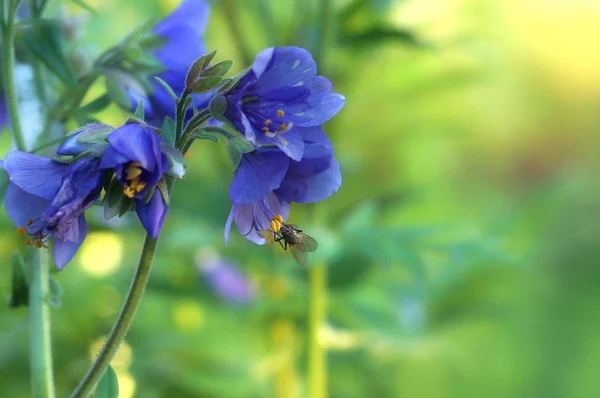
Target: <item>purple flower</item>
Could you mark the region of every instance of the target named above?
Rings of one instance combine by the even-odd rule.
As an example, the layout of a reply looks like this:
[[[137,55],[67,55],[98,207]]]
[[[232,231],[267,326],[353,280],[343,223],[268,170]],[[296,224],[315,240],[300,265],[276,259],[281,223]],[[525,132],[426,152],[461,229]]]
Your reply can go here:
[[[100,165],[101,169],[114,169],[116,178],[123,187],[123,195],[135,200],[135,209],[142,224],[150,236],[155,239],[158,235],[166,215],[168,206],[156,185],[169,167],[168,157],[161,151],[161,139],[150,126],[134,123],[130,123],[116,129],[108,135],[108,146],[104,152]]]
[[[275,145],[295,161],[300,161],[303,157],[304,147],[303,128],[320,126],[339,112],[345,103],[345,99],[342,95],[332,92],[332,85],[329,80],[316,74],[316,65],[309,52],[299,47],[268,48],[259,53],[251,69],[234,89],[226,94],[227,106],[224,116],[256,146]]]
[[[201,39],[207,24],[209,13],[209,6],[202,0],[184,0],[174,12],[153,28],[154,33],[166,39],[166,43],[151,54],[163,63],[165,70],[156,75],[163,80],[178,94],[182,93],[185,87],[185,78],[190,67],[197,58],[206,53],[206,47]],[[140,99],[144,99],[146,121],[153,126],[160,128],[165,117],[169,116],[174,117],[174,103],[167,91],[152,77],[149,81],[153,88],[153,93],[146,98],[133,90],[128,90],[131,101],[131,111],[135,110]],[[212,94],[193,94],[191,105],[185,119],[191,118],[193,106],[199,109],[207,107]]]
[[[248,303],[254,298],[255,292],[253,287],[247,276],[240,271],[236,266],[227,260],[218,256],[218,255],[209,251],[204,251],[198,254],[196,262],[198,269],[208,281],[210,286],[219,297],[225,301],[236,303]]]
[[[80,159],[71,164],[59,163],[47,158],[19,151],[12,151],[7,154],[1,166],[8,172],[10,180],[6,195],[6,211],[17,227],[18,234],[27,235],[26,244],[34,244],[37,248],[48,247],[46,243],[54,236],[55,240],[53,255],[56,266],[61,269],[70,261],[87,235],[87,224],[83,213],[99,198],[106,174],[99,169],[100,159],[91,156]]]
[[[286,220],[288,216],[291,202],[304,203],[314,203],[325,199],[337,191],[341,185],[341,177],[339,165],[334,156],[331,144],[320,127],[304,128],[303,141],[303,158],[299,161],[295,161],[276,148],[260,148],[256,151],[244,154],[231,184],[229,195],[233,204],[225,229],[225,239],[227,244],[232,221],[235,221],[236,225],[243,236],[258,244],[266,243],[260,232],[268,229],[272,217],[279,214]]]

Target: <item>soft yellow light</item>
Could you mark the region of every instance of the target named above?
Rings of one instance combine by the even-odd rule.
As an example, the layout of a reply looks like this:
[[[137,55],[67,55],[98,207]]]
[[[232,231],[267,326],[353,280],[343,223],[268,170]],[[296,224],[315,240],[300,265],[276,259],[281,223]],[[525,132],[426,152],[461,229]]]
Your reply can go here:
[[[111,232],[95,232],[89,234],[86,239],[80,250],[80,262],[83,269],[87,272],[98,277],[103,277],[112,274],[118,269],[122,257],[123,243],[117,235]]]
[[[132,350],[129,344],[128,345],[124,340],[119,347],[117,352],[112,360],[111,365],[115,370],[116,372],[121,371],[126,371],[129,367],[131,363],[132,357]],[[106,336],[102,336],[95,341],[90,345],[90,356],[94,361],[102,348],[106,340]]]
[[[197,302],[190,300],[180,301],[175,304],[172,313],[172,317],[176,327],[180,331],[186,333],[192,333],[197,331],[205,324],[205,313],[201,306]]]
[[[135,380],[131,374],[126,371],[115,370],[117,376],[119,389],[119,393],[118,398],[133,398],[136,388],[136,384]]]

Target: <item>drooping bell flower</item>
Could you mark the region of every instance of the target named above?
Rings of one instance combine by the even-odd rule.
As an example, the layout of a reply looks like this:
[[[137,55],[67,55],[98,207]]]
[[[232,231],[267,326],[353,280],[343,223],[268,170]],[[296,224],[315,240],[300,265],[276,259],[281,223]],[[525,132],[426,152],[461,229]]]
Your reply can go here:
[[[152,55],[162,62],[164,70],[156,75],[168,84],[178,96],[183,92],[187,73],[193,62],[207,52],[202,37],[207,24],[209,13],[209,6],[204,0],[184,0],[176,10],[153,28],[153,32],[167,41],[163,46],[153,51]],[[172,99],[162,86],[152,77],[149,81],[153,89],[152,93],[146,97],[135,90],[128,90],[131,102],[131,110],[134,111],[140,99],[144,99],[145,107],[145,118],[146,122],[158,128],[162,126],[163,121],[166,116],[174,117],[174,104]],[[193,108],[202,109],[207,107],[212,94],[193,94],[191,105],[186,116],[186,120],[192,116]]]
[[[303,128],[320,126],[340,111],[345,102],[344,96],[332,92],[332,84],[326,77],[318,76],[315,62],[307,50],[296,47],[268,48],[259,53],[250,70],[233,90],[225,94],[227,105],[224,115],[250,142],[257,146],[275,145],[295,161],[301,161],[304,152]]]
[[[169,169],[169,158],[161,149],[161,139],[151,126],[135,123],[130,123],[116,129],[107,136],[108,146],[104,152],[99,167],[103,169],[114,169],[116,178],[122,187],[123,195],[134,200],[136,212],[142,224],[148,233],[153,239],[157,237],[167,212],[168,206],[160,191],[156,186],[163,176]]]
[[[83,213],[99,198],[106,175],[99,167],[100,159],[93,156],[84,157],[71,164],[60,163],[47,158],[19,151],[12,151],[7,154],[1,166],[7,171],[10,181],[6,195],[6,211],[17,227],[17,232],[21,235],[25,235],[25,243],[40,248],[48,248],[47,242],[54,237],[53,259],[60,270],[72,259],[87,234],[87,224]]]
[[[262,244],[266,242],[261,232],[268,229],[273,216],[281,215],[284,221],[288,219],[290,203],[313,203],[326,199],[338,190],[342,182],[339,164],[333,156],[333,148],[320,127],[305,129],[312,134],[305,134],[303,157],[300,161],[293,160],[276,148],[260,148],[256,151],[244,154],[231,184],[229,195],[233,205],[226,224],[225,239],[228,243],[231,225],[234,220],[241,235],[256,243]]]

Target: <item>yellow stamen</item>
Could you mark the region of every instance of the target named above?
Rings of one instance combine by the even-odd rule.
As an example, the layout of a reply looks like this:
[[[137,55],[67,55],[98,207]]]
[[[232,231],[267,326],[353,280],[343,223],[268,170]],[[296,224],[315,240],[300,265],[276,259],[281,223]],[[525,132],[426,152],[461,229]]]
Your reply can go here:
[[[271,230],[276,233],[280,233],[279,232],[281,228],[282,223],[277,220],[272,220],[270,223]]]
[[[271,231],[266,230],[264,230],[260,232],[262,236],[268,243],[274,243],[275,240],[274,235]]]
[[[286,129],[287,125],[286,123],[282,123],[278,128],[279,131],[282,131]]]
[[[269,132],[269,128],[267,127],[263,127],[261,130],[266,133]]]
[[[280,118],[284,117],[285,115],[284,111],[280,109],[278,110],[277,111],[277,116]]]
[[[27,246],[31,245],[31,240],[29,239],[25,239],[25,243]]]
[[[133,180],[140,176],[142,173],[142,171],[140,167],[142,165],[138,162],[132,162],[125,171],[127,180]]]
[[[268,126],[269,125],[272,123],[271,119],[268,119],[264,121],[264,124]]]
[[[22,227],[17,228],[17,234],[20,235],[24,235],[26,232],[26,230],[24,226],[20,226]]]
[[[283,223],[283,218],[282,216],[278,214],[278,215],[273,216],[272,219],[273,221],[277,221],[281,223]]]
[[[41,241],[41,239],[40,241],[39,239],[35,241],[35,245],[37,248],[41,248],[43,245]]]
[[[31,226],[33,224],[33,220],[30,219],[27,223],[27,226]]]
[[[134,197],[136,192],[135,189],[130,186],[125,186],[123,191],[124,195],[128,197],[128,198],[132,198]]]
[[[133,186],[132,186],[135,190],[138,193],[142,191],[146,186],[147,184],[144,182],[140,182]]]

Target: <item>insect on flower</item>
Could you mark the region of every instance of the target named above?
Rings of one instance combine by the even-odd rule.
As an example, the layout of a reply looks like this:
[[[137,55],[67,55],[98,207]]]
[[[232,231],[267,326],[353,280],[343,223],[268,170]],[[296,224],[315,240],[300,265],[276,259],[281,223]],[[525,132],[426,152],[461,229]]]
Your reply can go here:
[[[270,243],[278,242],[285,251],[289,247],[296,261],[299,265],[304,266],[307,264],[307,252],[313,252],[317,249],[318,245],[316,240],[299,229],[296,225],[283,223],[283,218],[280,214],[273,217],[270,223],[271,229],[265,230],[261,232],[262,236]]]

